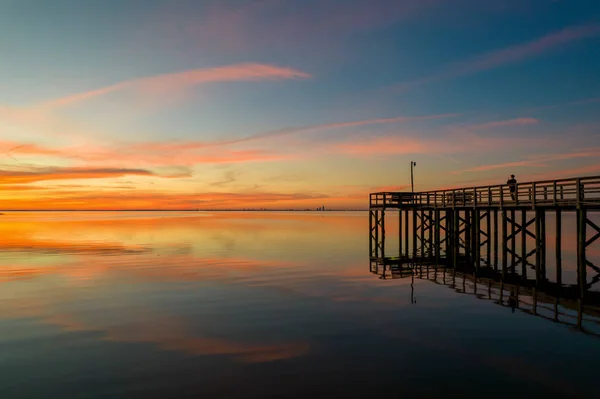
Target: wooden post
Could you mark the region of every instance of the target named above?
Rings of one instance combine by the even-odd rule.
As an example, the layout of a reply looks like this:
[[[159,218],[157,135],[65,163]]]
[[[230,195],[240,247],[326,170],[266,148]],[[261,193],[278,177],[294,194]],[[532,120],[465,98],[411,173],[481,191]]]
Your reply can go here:
[[[491,216],[492,210],[488,208],[487,212],[486,221],[487,246],[487,266],[490,267],[491,265],[491,244],[492,240],[491,231],[491,223],[492,221]]]
[[[379,256],[379,212],[377,209],[375,212],[375,257],[378,258]]]
[[[452,235],[453,259],[453,267],[456,269],[460,252],[459,249],[459,234],[460,226],[459,222],[460,218],[460,211],[453,207],[453,215],[452,219],[453,225],[452,231],[453,231]]]
[[[506,278],[508,258],[507,247],[507,210],[502,209],[502,236],[501,240],[502,246],[502,278]]]
[[[587,289],[586,258],[586,237],[587,213],[585,208],[579,208],[577,211],[577,228],[578,254],[577,258],[578,264],[578,281],[580,293],[580,297],[583,301],[585,298],[585,293]]]
[[[413,220],[412,219],[413,225],[413,259],[415,259],[416,261],[417,255],[417,242],[418,236],[417,238],[418,233],[417,226],[417,210],[415,209],[412,216]]]
[[[522,262],[521,273],[523,278],[527,279],[527,264],[526,257],[527,259],[526,240],[527,236],[525,228],[527,221],[526,214],[526,210],[523,208],[521,218],[521,254]]]
[[[541,267],[542,277],[545,281],[547,279],[546,270],[546,213],[545,209],[541,209],[541,240],[542,244],[541,259]]]
[[[536,255],[535,274],[536,286],[539,286],[541,274],[541,262],[542,240],[542,235],[541,230],[542,232],[541,221],[541,212],[538,208],[535,211],[535,222],[536,234],[535,232],[536,240]]]
[[[431,209],[428,212],[429,221],[428,230],[428,257],[431,258],[434,256],[433,248],[434,240],[434,228],[437,224],[437,219],[434,221],[433,219],[434,213]],[[436,222],[435,226],[434,225]]]
[[[494,217],[493,223],[494,227],[494,234],[493,232],[494,240],[494,270],[498,271],[498,258],[499,254],[498,247],[498,209],[494,209],[493,213]]]
[[[375,211],[370,210],[369,213],[369,251],[370,257],[373,257],[374,253],[373,252],[373,213]]]
[[[561,251],[562,231],[561,211],[559,208],[556,212],[556,242],[555,246],[556,250],[556,280],[557,284],[562,285],[562,256]]]
[[[420,210],[420,223],[421,221],[420,230],[421,234],[420,235],[420,251],[421,257],[425,258],[425,217],[426,213],[424,210]]]
[[[515,209],[511,209],[511,248],[512,254],[511,261],[511,272],[513,273],[515,272],[516,256],[516,238],[515,234],[516,232],[516,228],[515,223],[516,213]]]
[[[385,258],[385,212],[383,209],[381,212],[381,256],[384,260]]]
[[[475,267],[478,271],[480,267],[480,258],[481,260],[480,251],[480,240],[481,236],[480,219],[481,214],[479,209],[473,209],[474,215],[473,220],[474,230],[473,228],[474,241],[474,247]]]
[[[404,227],[405,231],[405,249],[407,257],[409,257],[410,248],[409,245],[409,211],[408,208],[405,212],[405,223]]]
[[[439,264],[440,260],[441,245],[440,242],[440,212],[436,207],[435,214],[435,227],[434,231],[435,235],[435,255],[436,261],[435,260],[436,269]],[[437,271],[436,273],[436,278],[437,276]]]
[[[398,227],[399,225],[398,231],[399,231],[398,235],[399,241],[399,255],[401,259],[403,253],[402,243],[403,244],[402,236],[403,224],[402,211],[400,208],[399,212]]]
[[[451,259],[451,240],[452,234],[450,228],[451,230],[452,224],[452,211],[446,209],[445,213],[446,217],[445,218],[445,247],[446,263],[447,265],[450,257]]]
[[[464,216],[465,224],[465,253],[467,261],[467,262],[471,262],[472,258],[471,249],[472,251],[471,244],[471,230],[472,226],[471,217],[471,210],[469,209],[465,209],[465,218]]]

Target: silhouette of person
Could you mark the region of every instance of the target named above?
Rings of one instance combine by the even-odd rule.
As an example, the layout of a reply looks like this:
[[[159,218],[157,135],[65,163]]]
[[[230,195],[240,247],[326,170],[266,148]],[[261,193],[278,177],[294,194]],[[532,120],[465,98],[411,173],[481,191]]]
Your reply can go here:
[[[510,193],[512,200],[515,200],[516,196],[517,179],[516,181],[515,176],[516,175],[511,175],[511,178],[507,180],[507,184],[509,185]]]

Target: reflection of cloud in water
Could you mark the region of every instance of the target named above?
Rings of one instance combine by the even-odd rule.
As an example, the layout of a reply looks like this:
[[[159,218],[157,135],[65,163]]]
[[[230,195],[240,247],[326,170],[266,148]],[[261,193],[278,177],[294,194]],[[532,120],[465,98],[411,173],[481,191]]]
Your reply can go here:
[[[215,280],[238,274],[238,278],[243,278],[245,274],[263,273],[268,269],[277,269],[279,273],[299,264],[274,261],[237,258],[199,258],[186,254],[181,255],[173,254],[156,254],[148,251],[142,253],[133,260],[125,260],[119,257],[89,256],[49,265],[21,264],[4,265],[0,266],[0,280],[5,282],[24,279],[31,279],[51,275],[61,276],[77,280],[88,280],[104,278],[113,278],[130,283],[163,282],[194,282]]]
[[[304,341],[272,343],[248,342],[237,340],[203,336],[192,333],[186,322],[185,318],[165,316],[146,309],[137,309],[133,320],[121,320],[117,323],[110,323],[102,324],[94,319],[84,320],[86,316],[80,318],[71,313],[55,313],[48,304],[41,304],[33,301],[21,303],[22,312],[9,311],[0,313],[0,317],[4,319],[11,318],[33,318],[45,324],[54,325],[67,332],[74,332],[93,331],[101,333],[100,340],[129,343],[142,343],[151,344],[161,350],[179,352],[195,356],[229,356],[241,362],[254,363],[259,363],[290,359],[306,355],[310,349],[310,344]]]
[[[55,241],[39,241],[29,240],[28,244],[22,241],[14,242],[3,240],[0,252],[9,253],[43,254],[52,255],[75,255],[79,254],[86,255],[114,256],[146,253],[151,251],[150,248],[139,246],[125,246],[117,244],[112,244],[92,242],[86,242],[74,243]]]

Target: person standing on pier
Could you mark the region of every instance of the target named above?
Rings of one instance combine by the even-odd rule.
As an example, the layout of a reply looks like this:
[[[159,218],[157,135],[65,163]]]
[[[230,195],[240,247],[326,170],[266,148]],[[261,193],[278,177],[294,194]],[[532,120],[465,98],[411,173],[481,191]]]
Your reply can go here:
[[[517,180],[515,179],[515,175],[513,174],[510,179],[507,180],[507,184],[509,185],[510,193],[512,200],[514,201],[516,197],[516,194]]]

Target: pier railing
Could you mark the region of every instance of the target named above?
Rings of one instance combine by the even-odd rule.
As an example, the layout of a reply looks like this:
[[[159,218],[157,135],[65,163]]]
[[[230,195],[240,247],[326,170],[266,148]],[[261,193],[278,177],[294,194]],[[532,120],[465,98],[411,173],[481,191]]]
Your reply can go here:
[[[600,205],[600,176],[585,177],[518,183],[512,191],[510,186],[506,184],[420,192],[382,192],[370,194],[370,205],[377,207],[397,207],[418,205],[435,207],[496,206],[534,206],[538,205],[553,206],[573,206],[595,204]]]

